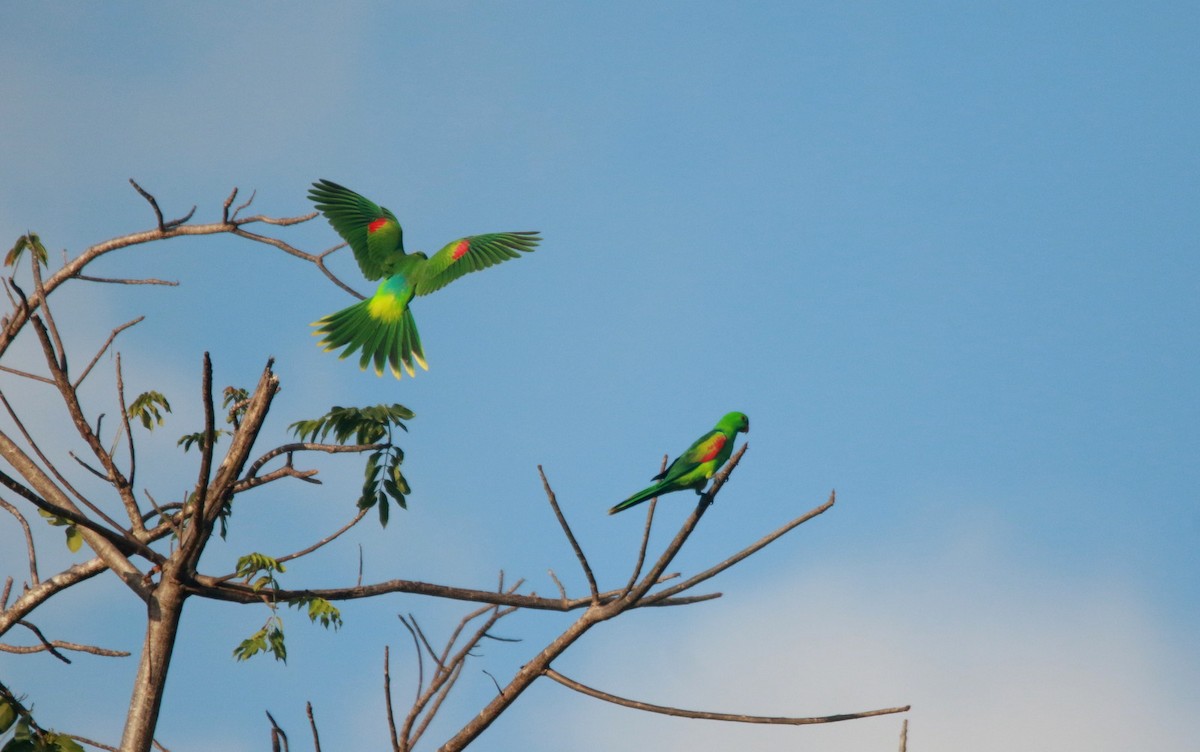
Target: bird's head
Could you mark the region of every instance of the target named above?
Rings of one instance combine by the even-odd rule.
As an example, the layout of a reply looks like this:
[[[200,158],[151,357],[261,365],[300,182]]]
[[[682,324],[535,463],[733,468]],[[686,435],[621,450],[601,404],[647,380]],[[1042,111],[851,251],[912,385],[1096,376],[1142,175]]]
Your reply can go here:
[[[718,424],[718,428],[730,431],[744,433],[748,432],[749,428],[749,422],[748,418],[744,413],[738,412],[732,412],[725,415]]]

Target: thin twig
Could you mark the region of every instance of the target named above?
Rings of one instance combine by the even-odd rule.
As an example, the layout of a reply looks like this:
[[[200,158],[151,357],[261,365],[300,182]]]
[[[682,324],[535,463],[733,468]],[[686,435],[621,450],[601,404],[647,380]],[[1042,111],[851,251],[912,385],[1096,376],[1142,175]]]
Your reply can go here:
[[[267,452],[249,465],[243,476],[244,482],[255,477],[260,469],[268,462],[276,457],[300,451],[318,451],[331,454],[342,453],[360,453],[385,448],[385,444],[343,445],[311,442],[295,442],[279,446]]]
[[[906,717],[902,723],[901,731],[900,735],[899,752],[906,752],[907,746],[908,719]]]
[[[910,705],[861,712],[813,717],[782,717],[760,716],[687,710],[668,706],[657,705],[628,699],[592,688],[570,679],[551,668],[546,668],[544,675],[565,686],[583,694],[615,704],[640,710],[678,717],[758,724],[785,725],[807,725],[829,723],[904,712],[911,709]]]
[[[33,380],[52,385],[55,383],[53,379],[46,377],[30,373],[6,366],[0,365],[0,371],[2,371]]]
[[[56,648],[34,624],[21,620],[16,623],[26,628],[33,632],[34,634],[41,643],[40,650],[34,650],[28,652],[40,652],[44,650],[56,658],[67,664],[72,664],[71,660],[62,655]],[[18,649],[10,652],[21,652]]]
[[[108,337],[99,350],[79,376],[72,384],[73,388],[78,389],[80,385],[118,335],[125,330],[141,322],[146,317],[140,316],[112,330]]]
[[[35,545],[28,522],[16,507],[0,497],[0,506],[14,516],[23,530],[27,548],[27,554],[31,584],[35,586],[39,584],[39,579]],[[6,587],[4,602],[0,604],[2,610],[7,600],[8,591]]]
[[[663,598],[668,598],[686,590],[722,572],[755,553],[800,525],[822,514],[836,503],[836,492],[832,490],[826,502],[787,523],[766,536],[718,564],[677,584],[656,593],[647,600],[651,602]]]
[[[67,734],[68,737],[78,742],[110,752],[120,752],[119,748],[112,746],[81,736],[74,734]]]
[[[324,265],[322,258],[304,252],[279,239],[253,233],[241,229],[241,224],[252,220],[242,220],[236,229],[229,231],[236,235],[258,242],[274,246],[289,254],[314,263],[327,278],[343,289],[359,299],[366,298],[343,282]],[[296,221],[305,221],[316,216],[316,211],[312,214],[295,220],[270,220],[266,218],[259,218],[259,221],[275,224],[290,224]]]
[[[163,280],[152,278],[140,278],[136,279],[128,278],[111,278],[97,277],[89,275],[75,274],[73,279],[98,283],[129,285],[146,285],[169,286],[176,287],[180,286],[180,281]]]
[[[256,197],[256,189],[254,189],[248,199],[237,207],[235,209],[231,218],[232,220],[236,220],[238,214],[244,209],[250,206]]]
[[[181,537],[182,531],[176,521],[174,516],[166,513],[163,508],[159,506],[153,496],[148,489],[144,489],[144,493],[154,510],[158,515],[160,519],[164,521],[169,525],[177,540]]]
[[[625,588],[624,593],[632,591],[643,566],[647,549],[658,498],[656,495],[649,500],[643,534],[638,553],[635,566]],[[660,473],[665,472],[669,457],[664,454],[661,464]]]
[[[390,647],[385,644],[384,659],[384,690],[387,722],[390,730],[393,752],[397,752],[400,750],[394,716],[390,687]]]
[[[42,312],[59,354],[56,360],[58,366],[64,373],[67,369],[67,357],[65,348],[61,339],[59,331],[53,318],[41,275],[40,264],[36,254],[31,254],[32,264],[32,273],[38,298],[39,298]]]
[[[115,360],[116,389],[121,418],[121,424],[126,436],[129,455],[129,470],[127,476],[127,481],[131,488],[135,481],[136,469],[136,459],[135,444],[129,418],[125,395],[121,356],[118,351]],[[135,532],[144,532],[143,521],[140,509],[135,504],[132,511],[131,520]]]
[[[111,455],[104,447],[97,433],[93,432],[87,421],[76,391],[69,382],[64,363],[60,365],[53,355],[54,347],[50,341],[46,327],[38,316],[32,316],[31,320],[56,386],[80,437],[84,439],[107,473],[106,479],[116,490],[131,519],[141,517],[128,482],[115,463]],[[128,533],[118,526],[127,537]]]
[[[187,222],[192,217],[196,210],[195,204],[190,211],[182,217],[165,222],[162,213],[154,196],[153,196],[146,191],[131,178],[128,180],[138,193],[149,202],[153,209],[156,216],[159,232],[165,232],[175,228]]]
[[[0,644],[0,651],[15,654],[31,654],[56,649],[87,653],[105,657],[127,657],[131,655],[128,651],[124,651],[102,648],[95,646],[59,640],[54,640],[42,645],[30,646],[19,646]],[[17,623],[27,626],[22,620]]]
[[[294,478],[321,486],[322,482],[314,477],[319,471],[315,469],[299,470],[289,464],[264,475],[240,480],[235,483],[232,490],[236,494],[285,478]]]
[[[538,465],[538,471],[542,481],[545,492],[551,506],[581,565],[588,583],[593,605],[599,602],[599,593],[597,584],[588,561],[564,516],[557,502],[556,497],[549,484],[541,465]]]
[[[229,209],[236,197],[239,189],[236,186],[232,189],[230,194],[223,203],[222,210],[222,221],[225,223],[230,223]]]
[[[313,736],[314,748],[314,752],[321,752],[319,736],[317,726],[315,720],[311,701],[306,702],[306,714],[309,721]]]
[[[414,650],[416,654],[418,664],[417,679],[417,684],[414,702],[418,701],[424,689],[424,657],[422,647],[416,631],[408,622],[403,615],[397,615],[402,624],[409,631],[414,643]]]
[[[557,587],[559,591],[562,601],[564,602],[568,601],[567,593],[562,583],[556,575],[553,569],[547,569],[548,573]]]
[[[443,656],[443,663],[450,671],[443,670],[433,680],[421,699],[410,712],[404,727],[404,735],[410,747],[418,741],[434,718],[442,704],[457,681],[467,658],[478,644],[498,621],[516,610],[512,607],[504,608],[493,606],[473,612],[463,619],[448,643]],[[453,657],[446,661],[447,654],[457,640],[459,634],[469,621],[488,611],[492,613]],[[410,732],[412,723],[432,697],[433,701],[417,728]],[[520,581],[509,590],[510,593],[520,586]]]
[[[439,669],[444,672],[445,668],[442,658],[433,647],[420,626],[415,616],[410,613],[409,616],[412,626],[421,642],[431,658]]]
[[[282,739],[282,752],[288,752],[289,748],[288,739],[286,733],[277,723],[269,711],[264,711],[270,722],[272,729],[272,746],[273,752],[281,752],[279,743]]]
[[[24,438],[37,456],[58,482],[65,489],[81,503],[115,529],[123,529],[116,522],[76,489],[59,471],[57,467],[42,451],[13,408],[0,391],[0,401]]]

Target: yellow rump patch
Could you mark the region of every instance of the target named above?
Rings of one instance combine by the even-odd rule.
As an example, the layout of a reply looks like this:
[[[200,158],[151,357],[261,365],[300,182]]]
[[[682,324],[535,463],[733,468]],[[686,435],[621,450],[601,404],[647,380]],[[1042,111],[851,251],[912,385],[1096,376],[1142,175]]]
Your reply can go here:
[[[370,299],[367,307],[369,315],[376,320],[391,324],[399,320],[407,307],[398,299],[391,296],[375,296]]]

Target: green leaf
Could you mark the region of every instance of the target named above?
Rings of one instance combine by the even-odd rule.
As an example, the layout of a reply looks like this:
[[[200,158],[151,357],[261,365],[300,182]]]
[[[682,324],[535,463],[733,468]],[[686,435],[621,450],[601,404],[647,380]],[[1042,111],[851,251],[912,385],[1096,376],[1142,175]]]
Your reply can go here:
[[[389,506],[386,497],[382,491],[378,493],[378,511],[381,527],[386,527],[389,517]]]
[[[359,509],[367,509],[378,505],[381,525],[386,526],[389,514],[387,499],[391,497],[401,508],[407,508],[405,496],[411,491],[399,468],[405,454],[392,440],[394,427],[408,430],[403,421],[414,418],[414,412],[399,404],[380,404],[361,408],[334,406],[324,416],[294,423],[289,427],[301,441],[324,442],[331,434],[335,442],[345,445],[351,442],[360,445],[382,445],[368,455],[364,469],[364,483],[356,503]],[[388,471],[381,477],[381,471],[385,467]]]
[[[19,238],[5,256],[4,265],[10,267],[15,265],[20,259],[26,249],[30,249],[42,267],[48,264],[48,254],[38,235],[33,232],[29,232]]]
[[[76,525],[73,524],[66,527],[65,531],[66,535],[66,543],[69,550],[74,553],[79,551],[83,544],[83,539]]]
[[[17,714],[15,707],[6,701],[0,700],[0,734],[5,733],[13,724],[16,720]]]
[[[273,616],[268,621],[266,625],[241,643],[234,649],[233,654],[237,660],[244,661],[261,652],[269,652],[278,660],[286,663],[286,648],[281,620]]]
[[[48,734],[43,738],[42,747],[50,752],[56,750],[59,752],[86,752],[82,747],[67,735],[58,733]]]
[[[52,513],[41,509],[37,509],[40,515],[47,519],[48,524],[55,526],[64,526],[72,524],[67,520]]]
[[[236,569],[237,576],[242,577],[247,581],[257,573],[263,571],[270,573],[277,572],[281,573],[286,572],[286,567],[275,559],[264,554],[254,552],[243,556],[238,559]]]
[[[17,723],[13,738],[6,744],[0,752],[37,752],[37,748],[31,730],[28,718],[22,717]]]
[[[192,446],[202,446],[205,435],[205,431],[199,431],[194,433],[182,436],[177,442],[177,446],[182,446],[185,452],[189,451]],[[216,429],[213,433],[213,439],[214,445],[222,435],[231,435],[231,432],[223,429]]]
[[[299,608],[307,605],[308,615],[313,623],[320,622],[323,627],[327,628],[331,626],[336,630],[342,626],[342,620],[339,609],[326,599],[314,596],[309,596],[296,599],[288,603],[289,606]]]
[[[171,408],[167,399],[161,393],[154,391],[149,391],[141,394],[130,404],[127,410],[128,417],[138,419],[146,429],[152,430],[155,425],[159,426],[163,424],[163,412],[170,413]]]

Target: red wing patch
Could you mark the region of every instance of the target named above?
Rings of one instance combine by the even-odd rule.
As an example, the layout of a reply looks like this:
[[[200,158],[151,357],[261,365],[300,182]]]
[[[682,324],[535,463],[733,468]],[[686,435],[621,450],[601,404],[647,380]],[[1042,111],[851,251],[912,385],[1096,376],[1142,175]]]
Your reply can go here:
[[[466,239],[458,241],[452,253],[452,259],[456,261],[468,252],[470,248],[470,242]]]
[[[727,442],[726,437],[722,434],[718,434],[703,446],[701,448],[702,455],[696,459],[699,462],[707,462],[712,460],[716,457]]]
[[[368,233],[372,234],[387,225],[390,221],[385,217],[379,217],[368,224]]]

